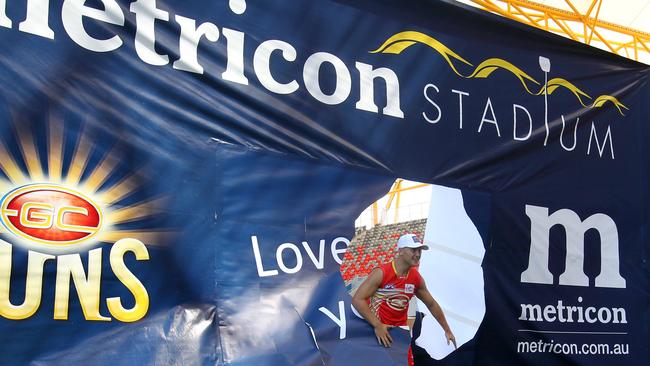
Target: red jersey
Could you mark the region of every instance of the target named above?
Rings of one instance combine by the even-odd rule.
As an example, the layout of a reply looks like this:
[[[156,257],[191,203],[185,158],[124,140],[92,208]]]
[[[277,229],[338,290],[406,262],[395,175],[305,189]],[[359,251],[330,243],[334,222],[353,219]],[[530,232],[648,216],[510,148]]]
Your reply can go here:
[[[372,311],[380,320],[384,324],[395,326],[402,326],[407,324],[407,313],[410,299],[415,295],[422,283],[422,279],[419,273],[415,267],[411,267],[405,276],[398,277],[393,262],[391,261],[380,266],[383,276],[380,286],[372,297],[368,299],[369,305]]]

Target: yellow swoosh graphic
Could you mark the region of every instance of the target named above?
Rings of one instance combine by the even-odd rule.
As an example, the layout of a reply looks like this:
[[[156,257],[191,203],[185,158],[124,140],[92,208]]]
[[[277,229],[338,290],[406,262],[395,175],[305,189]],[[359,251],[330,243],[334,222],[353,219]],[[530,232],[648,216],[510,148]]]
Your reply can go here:
[[[470,78],[487,78],[490,74],[498,69],[504,69],[515,75],[519,80],[528,93],[535,95],[528,87],[525,81],[526,79],[540,86],[540,83],[513,64],[505,60],[497,58],[490,58],[478,65],[472,74],[467,77]]]
[[[621,109],[622,108],[628,110],[629,110],[629,108],[622,104],[616,97],[609,95],[602,95],[598,97],[597,97],[592,106],[593,107],[601,107],[607,102],[611,102],[618,110],[620,114],[624,116],[624,114]]]
[[[539,85],[541,84],[521,69],[508,61],[500,58],[490,58],[485,60],[478,65],[470,75],[463,75],[455,66],[453,60],[456,60],[470,66],[474,65],[442,43],[429,35],[415,31],[404,31],[393,35],[389,38],[378,48],[369,53],[393,54],[398,55],[408,48],[418,43],[426,45],[438,52],[445,60],[455,74],[463,78],[487,78],[495,71],[499,69],[507,70],[517,78],[528,93],[532,95],[542,95],[546,89],[549,95],[562,86],[572,93],[583,107],[590,107],[584,103],[583,98],[592,99],[588,94],[567,80],[559,77],[549,80],[546,85],[542,86],[539,92],[535,93],[530,90],[526,81]],[[607,102],[611,102],[618,110],[620,114],[624,116],[622,109],[630,110],[614,97],[609,95],[600,95],[591,106],[591,108],[601,107]]]
[[[447,62],[453,71],[458,75],[464,77],[456,68],[451,60],[451,58],[455,59],[468,65],[473,66],[470,62],[466,60],[439,41],[423,33],[414,31],[404,31],[394,35],[387,40],[378,48],[370,53],[376,53],[399,54],[409,47],[417,43],[421,43],[426,45],[437,51]]]
[[[549,80],[547,84],[548,90],[548,95],[550,95],[556,90],[560,87],[564,87],[573,93],[584,108],[588,106],[582,101],[582,97],[585,97],[589,99],[593,99],[589,95],[570,82],[565,79],[561,78],[554,78]],[[536,95],[542,95],[545,89],[543,86]]]

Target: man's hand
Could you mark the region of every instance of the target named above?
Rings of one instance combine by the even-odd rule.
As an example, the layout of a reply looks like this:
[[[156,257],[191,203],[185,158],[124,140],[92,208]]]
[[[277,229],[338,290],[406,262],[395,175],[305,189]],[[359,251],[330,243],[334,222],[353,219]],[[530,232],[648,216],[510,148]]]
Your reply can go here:
[[[450,343],[451,342],[454,346],[456,350],[457,348],[455,337],[451,330],[450,330],[445,332],[445,336],[447,340],[447,345],[449,345]]]
[[[385,347],[390,347],[393,341],[388,331],[388,329],[392,328],[393,327],[388,325],[381,323],[374,328],[375,334],[379,343]]]

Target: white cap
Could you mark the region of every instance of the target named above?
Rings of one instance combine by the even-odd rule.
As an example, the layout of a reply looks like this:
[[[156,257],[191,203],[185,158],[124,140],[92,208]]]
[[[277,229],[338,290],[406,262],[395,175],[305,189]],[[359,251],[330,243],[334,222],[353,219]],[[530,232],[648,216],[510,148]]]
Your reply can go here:
[[[398,249],[405,248],[421,248],[428,251],[429,247],[421,242],[415,234],[410,233],[408,234],[402,235],[398,240],[397,245]]]

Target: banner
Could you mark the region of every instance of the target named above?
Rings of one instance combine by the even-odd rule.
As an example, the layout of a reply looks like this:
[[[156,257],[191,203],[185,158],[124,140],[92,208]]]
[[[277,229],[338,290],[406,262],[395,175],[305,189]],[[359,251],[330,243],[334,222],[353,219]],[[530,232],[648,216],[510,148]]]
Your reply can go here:
[[[440,327],[422,306],[413,348],[416,365],[582,364],[586,365],[645,364],[650,356],[647,346],[650,296],[647,141],[650,91],[648,66],[449,1],[326,0],[288,1],[24,0],[0,3],[0,132],[0,340],[3,364],[364,365],[405,365],[411,337],[406,329],[392,328],[393,347],[380,347],[370,324],[355,313],[341,269],[355,235],[355,219],[399,178],[435,185],[422,238],[431,250],[423,254],[420,270],[462,344],[457,350],[447,345]],[[450,263],[444,275],[434,271]]]

